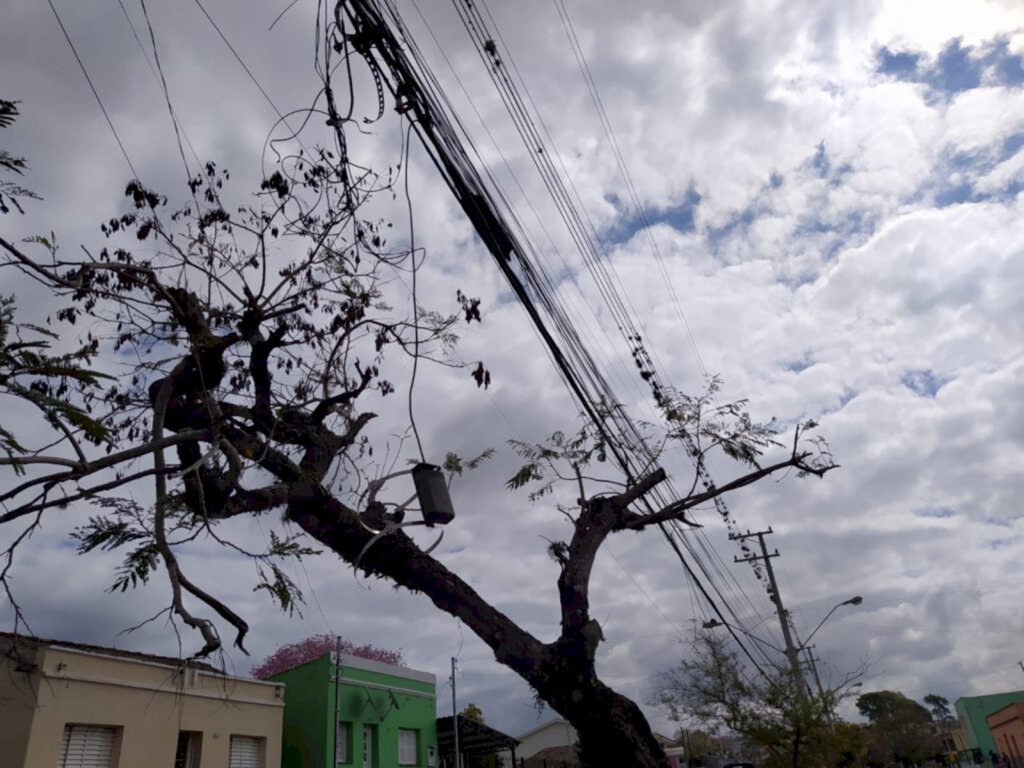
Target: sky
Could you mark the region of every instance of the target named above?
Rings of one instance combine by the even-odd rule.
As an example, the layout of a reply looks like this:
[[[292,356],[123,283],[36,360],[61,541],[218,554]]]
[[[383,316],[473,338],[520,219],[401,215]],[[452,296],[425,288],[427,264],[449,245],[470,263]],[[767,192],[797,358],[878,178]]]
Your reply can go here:
[[[800,638],[807,638],[834,605],[860,594],[863,604],[838,608],[813,637],[823,676],[834,681],[867,663],[863,688],[948,698],[1024,688],[1021,668],[1024,445],[1024,15],[1016,2],[612,2],[490,4],[506,66],[515,66],[663,378],[684,391],[699,391],[706,374],[721,375],[723,402],[747,397],[752,415],[787,427],[813,417],[841,467],[820,480],[783,476],[726,499],[740,530],[767,530],[782,595]],[[0,222],[6,238],[53,232],[66,253],[101,244],[100,222],[123,210],[121,191],[134,173],[152,187],[179,197],[196,156],[232,170],[232,192],[243,198],[273,161],[266,140],[315,99],[313,3],[216,1],[149,6],[152,40],[140,4],[53,2],[124,149],[123,153],[49,5],[12,0],[0,36],[0,97],[21,100],[22,117],[0,140],[32,167],[24,182],[44,198]],[[428,159],[414,146],[407,163],[417,246],[426,248],[420,302],[450,303],[457,288],[482,299],[483,323],[464,333],[457,355],[486,361],[494,383],[478,391],[465,371],[430,370],[417,379],[415,415],[428,454],[474,455],[493,446],[498,456],[451,488],[457,514],[436,554],[490,601],[543,640],[557,635],[556,571],[544,540],[568,535],[554,505],[503,488],[517,466],[508,439],[534,441],[577,426],[574,406],[526,319]],[[227,666],[240,674],[281,644],[324,632],[404,651],[408,664],[439,676],[438,714],[450,713],[449,660],[456,656],[458,706],[474,701],[494,728],[516,735],[551,717],[468,630],[415,595],[360,580],[330,553],[307,559],[294,575],[308,598],[301,617],[284,616],[256,592],[251,565],[204,544],[183,561],[251,624],[251,659],[229,651]],[[657,417],[593,283],[573,251],[463,27],[449,4],[397,0],[412,32],[486,162],[560,272],[559,292],[627,409],[637,420]],[[641,703],[657,731],[675,728],[648,700],[660,674],[686,654],[696,628],[710,617],[665,541],[652,532],[614,537],[598,559],[592,586],[593,613],[605,630],[597,665],[604,680]],[[73,507],[54,515],[18,554],[13,586],[38,635],[158,653],[178,652],[174,629],[160,623],[123,635],[167,598],[160,580],[134,592],[108,594],[117,555],[77,556],[66,534],[91,511]],[[776,647],[782,643],[772,603],[712,508],[694,513],[723,590],[749,630]],[[400,163],[404,124],[391,110],[353,142],[369,165]],[[2,270],[0,292],[16,294],[25,319],[43,319],[48,297]],[[395,400],[372,432],[376,443],[400,455],[407,416]],[[604,130],[558,10],[567,12],[615,140]],[[180,152],[153,60],[153,39],[184,138]],[[357,71],[358,108],[372,118],[377,102],[365,71]],[[408,237],[404,198],[379,208],[395,221],[395,239]],[[264,524],[242,519],[228,531],[240,541],[260,541]],[[721,460],[712,467],[720,483],[738,470]],[[616,162],[616,147],[627,167],[639,210]],[[13,613],[0,605],[0,628],[10,629]],[[572,502],[572,489],[558,489],[555,500]],[[689,482],[681,463],[675,486]],[[183,636],[186,653],[200,640]]]

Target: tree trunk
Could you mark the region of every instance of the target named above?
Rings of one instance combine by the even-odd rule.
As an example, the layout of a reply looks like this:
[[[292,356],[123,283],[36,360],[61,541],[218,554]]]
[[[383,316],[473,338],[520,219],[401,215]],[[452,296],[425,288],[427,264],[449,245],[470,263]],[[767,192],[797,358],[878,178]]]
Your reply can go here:
[[[625,768],[665,768],[666,758],[639,706],[599,681],[594,671],[593,654],[597,644],[585,625],[569,639],[563,637],[554,643],[542,643],[484,600],[478,593],[441,563],[426,555],[402,532],[393,533],[365,552],[361,551],[372,536],[358,523],[352,510],[314,488],[302,494],[293,489],[287,516],[349,563],[359,562],[360,571],[389,579],[407,589],[425,594],[439,609],[459,618],[491,648],[497,661],[516,671],[550,707],[567,719],[578,732],[584,764],[590,768],[609,766]]]
[[[561,712],[577,731],[579,736],[582,764],[588,768],[602,768],[606,766],[626,766],[638,768],[666,768],[666,755],[657,741],[645,717],[634,702],[612,690],[595,678],[590,686],[582,691],[573,691],[573,695],[579,694],[579,699]],[[558,699],[556,691],[537,690],[540,695],[550,701]]]

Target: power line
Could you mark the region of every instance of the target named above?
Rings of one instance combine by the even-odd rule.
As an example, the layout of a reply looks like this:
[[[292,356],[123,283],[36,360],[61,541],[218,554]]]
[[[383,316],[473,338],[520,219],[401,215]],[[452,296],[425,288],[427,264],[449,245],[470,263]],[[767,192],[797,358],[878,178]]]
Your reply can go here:
[[[653,228],[638,194],[611,122],[576,32],[564,0],[553,0],[592,102],[610,146],[621,176],[654,256],[665,282],[674,308],[686,335],[692,353],[702,375],[707,378],[708,372],[666,266],[659,246],[652,233]],[[723,499],[715,499],[715,507],[729,524],[730,514]],[[751,487],[750,491],[767,525],[766,518],[760,498],[755,489]],[[783,562],[782,572],[793,587],[788,572]],[[761,578],[760,572],[755,568],[755,575]],[[730,532],[738,533],[738,528]]]
[[[205,7],[201,0],[195,0],[196,4],[242,68],[284,125],[296,136],[297,135],[288,123],[286,117],[278,108],[276,104],[245,62]]]
[[[124,158],[135,179],[139,179],[139,176],[100,96],[79,54],[73,43],[69,34],[52,0],[47,1],[67,42],[83,74],[119,147]]]
[[[154,30],[148,12],[145,0],[139,0],[149,34],[156,70],[175,135],[177,147],[185,170],[187,180],[191,180],[192,174],[185,156],[179,124],[171,99],[167,83],[160,60]],[[125,10],[122,3],[122,10]],[[134,26],[131,27],[134,33]]]
[[[420,59],[413,66],[405,52],[418,56],[414,44],[399,45],[377,6],[368,0],[354,0],[343,5],[356,31],[347,37],[370,63],[377,76],[384,79],[396,99],[398,112],[409,113],[431,159],[439,169],[544,340],[548,352],[579,403],[603,437],[627,478],[637,478],[656,458],[633,423],[615,406],[602,410],[600,403],[614,403],[610,388],[560,306],[551,277],[540,268],[528,244],[515,235],[495,206],[495,201],[468,158],[459,137],[439,103],[444,99],[431,93],[431,77],[415,76],[413,72],[430,70]],[[638,341],[634,353],[638,363],[652,367],[630,317],[594,250],[588,251],[586,230],[541,148],[538,169],[599,284],[626,337]],[[500,74],[494,78],[517,121],[517,129],[530,146],[543,146],[509,80]],[[480,38],[481,21],[471,8],[462,20],[480,48],[494,41]],[[557,343],[541,314],[535,299],[553,324],[566,349]],[[723,619],[725,614],[703,586],[704,598]],[[403,29],[396,9],[390,2],[387,6],[395,27]],[[672,542],[678,557],[689,567],[677,545]],[[663,526],[663,533],[671,540],[670,532]],[[710,586],[723,597],[713,581]],[[496,62],[491,71],[501,69]],[[374,52],[381,58],[376,64]]]
[[[506,72],[504,57],[508,58],[520,80],[537,122],[544,131],[549,146],[553,145],[550,134],[500,34],[496,35],[503,45],[503,58],[499,58],[496,45],[475,3],[452,0],[461,18],[490,74],[533,160],[584,258],[586,264],[633,354],[636,363],[650,384],[656,400],[661,404],[661,398],[668,388],[660,381],[655,366],[642,342],[631,312],[620,296],[621,284],[614,270],[607,267],[608,258],[597,245],[595,229],[588,216],[589,230],[583,224],[577,209],[548,158],[553,154],[561,161],[559,153],[545,148],[516,86]],[[646,453],[646,460],[653,462],[654,458],[631,422],[625,419],[620,425],[635,447]],[[739,531],[723,499],[717,497],[711,502],[732,532]],[[714,484],[706,466],[692,461],[705,487],[710,489]],[[582,201],[567,170],[562,164],[562,171],[578,203]],[[689,435],[683,435],[688,455],[693,455],[697,449]],[[620,153],[620,165],[627,180],[631,183]],[[716,565],[727,581],[733,578],[728,572]],[[635,193],[639,214],[644,215]],[[587,87],[595,88],[591,81]],[[484,9],[490,14],[485,2]]]

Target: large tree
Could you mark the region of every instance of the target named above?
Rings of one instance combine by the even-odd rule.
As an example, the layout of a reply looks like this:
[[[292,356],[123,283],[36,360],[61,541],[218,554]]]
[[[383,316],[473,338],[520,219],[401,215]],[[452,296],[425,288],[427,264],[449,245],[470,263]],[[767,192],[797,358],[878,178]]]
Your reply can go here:
[[[784,660],[754,665],[744,659],[726,636],[704,631],[696,637],[690,650],[673,670],[665,673],[651,701],[660,705],[674,721],[737,734],[748,747],[766,755],[765,765],[771,768],[845,764],[859,750],[855,732],[833,719],[836,705],[847,693],[849,685],[860,673],[849,675],[834,689],[811,691],[802,675],[798,675]]]
[[[443,364],[457,324],[481,319],[479,302],[454,289],[453,311],[395,310],[386,300],[399,279],[414,281],[421,254],[387,243],[387,225],[362,215],[360,207],[394,181],[351,162],[338,113],[331,107],[334,147],[285,156],[247,206],[226,205],[226,174],[210,163],[190,183],[186,203],[176,207],[135,179],[127,187],[127,208],[102,226],[109,243],[69,258],[47,239],[18,244],[0,236],[5,263],[51,289],[56,304],[51,320],[81,332],[87,361],[112,378],[108,386],[57,371],[39,373],[29,389],[53,394],[75,410],[51,409],[41,427],[19,421],[31,438],[18,441],[23,451],[0,458],[0,464],[21,474],[0,493],[0,525],[20,528],[14,540],[22,542],[52,511],[73,506],[84,518],[75,533],[81,552],[118,549],[126,553],[113,585],[122,590],[147,581],[158,571],[166,577],[170,597],[161,612],[199,632],[202,656],[220,648],[220,630],[229,626],[242,649],[250,626],[197,572],[187,572],[180,555],[201,542],[216,542],[253,558],[258,586],[289,610],[299,595],[280,561],[309,555],[320,545],[366,574],[419,593],[470,628],[547,703],[576,726],[588,764],[662,765],[663,754],[638,706],[600,681],[595,660],[603,632],[590,612],[590,578],[599,550],[609,536],[687,520],[688,510],[787,469],[820,477],[834,466],[828,453],[804,435],[811,424],[798,425],[783,445],[773,427],[756,423],[739,404],[716,405],[714,398],[663,391],[659,397],[666,439],[682,441],[695,466],[685,494],[658,509],[638,507],[637,502],[666,477],[661,470],[611,483],[590,481],[586,466],[608,452],[607,429],[590,422],[574,437],[557,434],[541,446],[516,445],[526,462],[510,486],[533,486],[535,496],[564,477],[578,490],[578,505],[566,511],[567,538],[548,547],[558,567],[560,622],[555,638],[541,639],[528,632],[425,549],[401,527],[411,503],[384,500],[396,480],[365,435],[368,423],[399,387],[382,373],[389,352]],[[258,515],[271,530],[266,550],[244,551],[222,533],[225,520]],[[717,452],[740,462],[735,478],[709,487],[700,482],[708,459]],[[459,472],[470,463],[449,455],[445,468]],[[489,379],[481,363],[470,366],[478,385]]]
[[[935,731],[931,713],[922,705],[900,692],[885,690],[862,694],[856,701],[857,710],[870,721],[873,743],[869,757],[879,764],[896,761],[903,765],[916,765],[922,760],[941,751],[941,741]]]
[[[950,709],[950,703],[947,698],[937,694],[928,694],[923,699],[924,703],[928,708],[932,716],[933,721],[939,729],[942,735],[943,747],[944,751],[955,751],[957,747],[953,734],[953,729],[958,725],[958,721]]]

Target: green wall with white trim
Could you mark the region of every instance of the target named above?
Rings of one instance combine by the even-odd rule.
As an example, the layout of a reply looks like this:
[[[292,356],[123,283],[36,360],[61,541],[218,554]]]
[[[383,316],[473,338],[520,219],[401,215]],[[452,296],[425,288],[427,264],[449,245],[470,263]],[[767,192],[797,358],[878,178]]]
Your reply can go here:
[[[329,652],[319,658],[274,676],[270,680],[285,683],[285,699],[282,768],[331,768],[334,746],[334,721],[347,727],[347,743],[340,746],[338,768],[397,768],[401,766],[429,768],[438,766],[436,723],[436,684],[431,674],[343,655],[339,665],[341,683],[337,716],[333,717],[335,705],[335,665]],[[399,762],[399,730],[415,732],[415,762]],[[364,728],[370,738],[369,763],[364,762]]]

